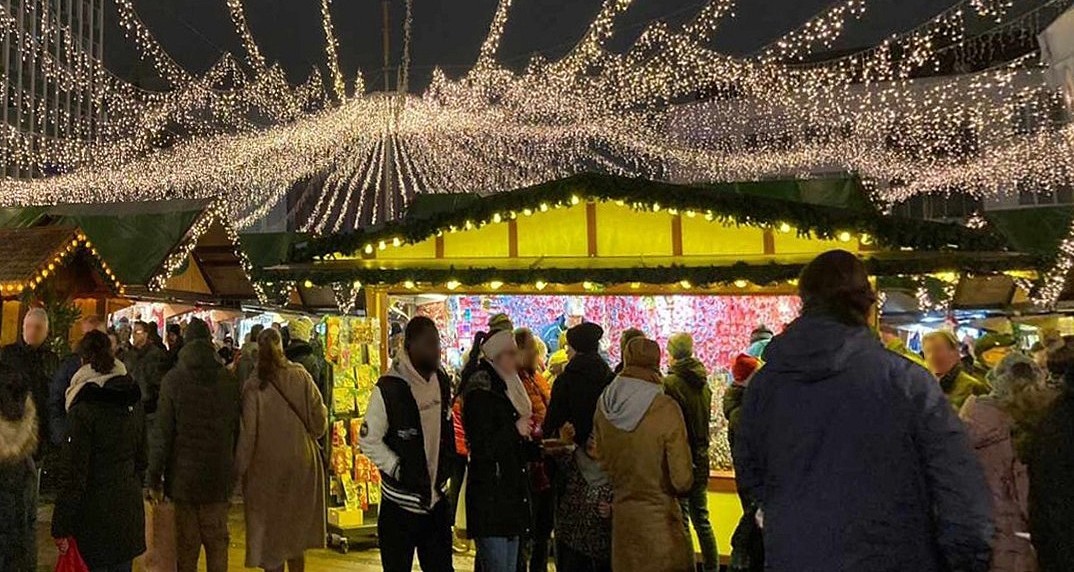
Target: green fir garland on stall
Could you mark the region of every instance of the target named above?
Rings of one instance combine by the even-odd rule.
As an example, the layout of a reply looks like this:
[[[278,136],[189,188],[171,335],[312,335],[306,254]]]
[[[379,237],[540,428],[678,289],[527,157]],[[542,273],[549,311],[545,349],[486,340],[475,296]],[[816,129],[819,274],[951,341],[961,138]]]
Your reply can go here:
[[[804,264],[750,264],[740,262],[724,266],[669,266],[622,268],[538,268],[508,269],[488,267],[461,267],[398,269],[329,264],[260,271],[257,277],[267,281],[310,282],[316,285],[361,283],[367,285],[397,285],[407,283],[440,285],[456,282],[458,286],[481,286],[496,282],[504,284],[578,284],[589,282],[596,286],[635,283],[654,285],[686,283],[696,286],[737,284],[744,287],[743,281],[759,286],[767,286],[797,279]],[[1015,269],[1035,268],[1039,261],[1034,256],[1013,256],[997,258],[979,257],[971,253],[947,252],[920,258],[867,258],[864,263],[872,276],[919,276],[939,272],[953,272],[984,275]]]
[[[1008,249],[1006,241],[997,233],[955,225],[885,215],[874,210],[838,208],[770,197],[741,191],[734,184],[713,187],[677,185],[621,176],[582,174],[561,180],[483,197],[459,197],[457,208],[422,217],[410,216],[367,231],[329,234],[296,246],[291,262],[304,262],[343,255],[371,254],[386,244],[413,244],[453,230],[464,231],[487,224],[502,223],[524,214],[593,201],[617,202],[636,209],[689,213],[727,224],[775,228],[791,224],[802,234],[810,233],[824,239],[834,239],[844,232],[866,233],[882,247],[934,251],[954,250],[969,251],[1000,251]]]

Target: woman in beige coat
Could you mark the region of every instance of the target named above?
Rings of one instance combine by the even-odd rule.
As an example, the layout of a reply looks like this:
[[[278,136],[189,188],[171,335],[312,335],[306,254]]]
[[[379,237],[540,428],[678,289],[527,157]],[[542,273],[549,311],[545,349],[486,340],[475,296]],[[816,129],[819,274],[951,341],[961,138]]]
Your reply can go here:
[[[1004,358],[988,376],[993,389],[990,395],[968,398],[961,410],[960,416],[966,424],[969,437],[983,468],[992,496],[995,530],[992,542],[993,552],[990,572],[1032,572],[1038,569],[1032,542],[1018,534],[1029,534],[1028,492],[1029,485],[1027,468],[1017,454],[1014,439],[1016,421],[1012,413],[1019,415],[1022,408],[1032,402],[1027,397],[1043,388],[1044,372],[1028,357],[1017,352]]]
[[[615,572],[686,572],[694,569],[693,549],[684,529],[682,512],[677,497],[687,494],[692,484],[692,462],[683,415],[677,403],[664,394],[659,370],[660,346],[652,340],[637,338],[628,343],[624,352],[624,369],[602,394],[595,417],[594,433],[601,464],[610,478],[614,491],[612,534],[612,561]]]
[[[290,363],[284,356],[280,335],[275,329],[266,329],[258,337],[258,362],[255,375],[246,382],[243,392],[243,415],[237,455],[237,469],[243,485],[246,526],[246,566],[282,572],[285,564],[291,572],[304,571],[304,550],[324,547],[326,537],[325,516],[325,474],[317,442],[327,432],[327,411],[321,396],[311,377],[301,365]]]

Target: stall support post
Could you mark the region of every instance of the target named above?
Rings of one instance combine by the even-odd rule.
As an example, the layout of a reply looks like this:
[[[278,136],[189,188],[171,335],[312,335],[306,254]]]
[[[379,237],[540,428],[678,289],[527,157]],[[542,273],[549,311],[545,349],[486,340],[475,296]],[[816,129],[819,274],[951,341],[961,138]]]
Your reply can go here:
[[[388,365],[388,349],[389,335],[388,312],[388,295],[387,290],[380,288],[365,288],[367,316],[375,318],[380,326],[380,371],[387,371]]]

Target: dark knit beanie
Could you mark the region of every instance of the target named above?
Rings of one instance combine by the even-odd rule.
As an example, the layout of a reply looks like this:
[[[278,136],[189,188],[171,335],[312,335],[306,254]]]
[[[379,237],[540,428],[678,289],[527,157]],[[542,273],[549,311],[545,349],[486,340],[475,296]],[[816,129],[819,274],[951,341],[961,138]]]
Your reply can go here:
[[[191,341],[200,339],[207,340],[211,340],[211,332],[207,324],[202,320],[198,318],[192,318],[187,326],[185,338],[187,341]]]
[[[567,332],[567,339],[569,346],[579,353],[596,353],[599,349],[599,344],[604,332],[600,326],[594,323],[586,322],[570,328]]]

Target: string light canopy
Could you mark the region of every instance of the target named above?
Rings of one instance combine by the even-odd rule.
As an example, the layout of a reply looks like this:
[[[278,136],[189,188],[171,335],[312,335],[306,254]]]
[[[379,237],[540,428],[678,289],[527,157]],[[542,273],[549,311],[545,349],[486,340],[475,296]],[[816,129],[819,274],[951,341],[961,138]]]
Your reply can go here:
[[[424,93],[367,93],[359,73],[350,96],[340,69],[330,1],[320,0],[328,76],[315,70],[304,84],[293,86],[260,48],[246,21],[244,0],[223,0],[243,46],[242,58],[227,55],[203,74],[186,71],[167,54],[127,0],[117,0],[122,25],[143,55],[172,88],[164,93],[147,92],[110,75],[102,63],[82,56],[74,73],[61,70],[49,54],[73,49],[62,26],[35,41],[19,31],[10,14],[0,11],[0,33],[19,41],[30,60],[69,85],[98,85],[98,102],[108,110],[103,140],[49,139],[12,128],[0,140],[0,156],[18,166],[61,175],[32,181],[0,181],[0,202],[11,205],[229,196],[227,215],[240,228],[255,222],[292,190],[301,191],[294,211],[300,229],[319,234],[351,230],[399,218],[417,193],[498,192],[589,171],[658,180],[739,181],[826,171],[852,172],[872,182],[880,199],[895,202],[924,192],[997,193],[1022,180],[1046,187],[1067,184],[1074,169],[1074,132],[1051,121],[1061,98],[1044,82],[1033,52],[1004,59],[1073,0],[964,0],[910,31],[893,36],[869,49],[827,60],[823,57],[880,0],[844,0],[750,56],[732,56],[711,50],[711,40],[734,14],[734,0],[709,0],[682,26],[653,22],[623,54],[606,47],[621,17],[636,0],[607,0],[576,46],[557,61],[537,56],[520,72],[497,60],[503,35],[511,19],[512,0],[500,0],[473,69],[456,79],[438,70]],[[412,19],[406,3],[404,69],[409,61]],[[968,63],[971,73],[938,77],[936,72]],[[678,106],[703,94],[704,102]]]

